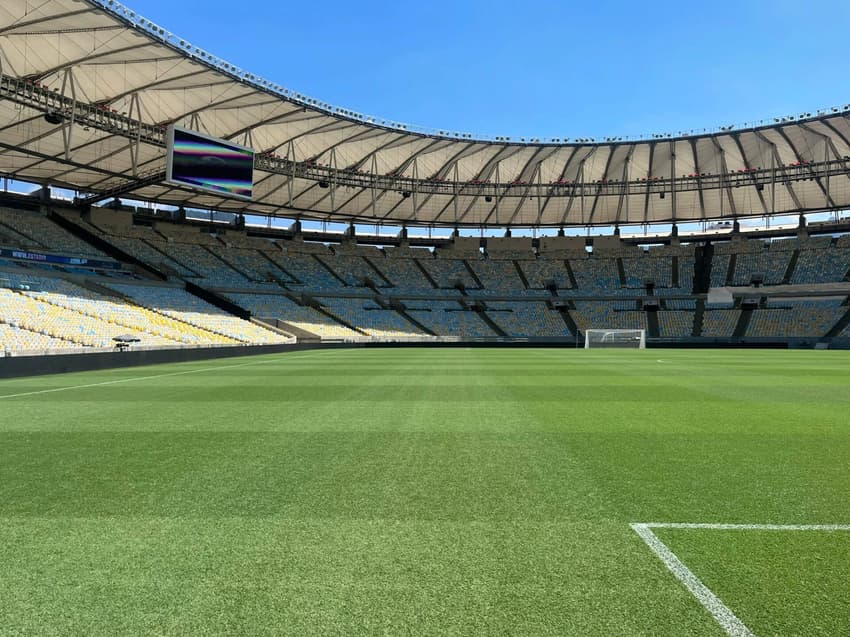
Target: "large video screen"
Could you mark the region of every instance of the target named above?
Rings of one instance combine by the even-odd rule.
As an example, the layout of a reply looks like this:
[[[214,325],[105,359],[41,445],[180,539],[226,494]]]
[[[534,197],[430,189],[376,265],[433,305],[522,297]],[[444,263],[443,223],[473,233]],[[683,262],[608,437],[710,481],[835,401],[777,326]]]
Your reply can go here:
[[[250,149],[175,126],[168,128],[166,180],[173,185],[187,186],[222,195],[248,200],[252,199],[254,154]]]

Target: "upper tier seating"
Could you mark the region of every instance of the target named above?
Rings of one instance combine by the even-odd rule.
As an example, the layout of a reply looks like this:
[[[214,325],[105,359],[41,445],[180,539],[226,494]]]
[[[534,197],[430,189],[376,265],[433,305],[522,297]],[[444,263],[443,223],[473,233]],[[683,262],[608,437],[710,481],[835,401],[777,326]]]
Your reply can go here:
[[[741,286],[749,285],[754,274],[762,274],[764,285],[775,285],[782,284],[793,253],[786,250],[764,250],[760,252],[738,253],[733,280],[733,285]]]
[[[464,260],[444,258],[440,259],[425,259],[418,261],[425,269],[433,280],[442,288],[454,288],[456,283],[459,282],[464,286],[471,289],[478,288],[479,284],[475,280],[469,270]]]
[[[643,288],[645,281],[653,281],[657,287],[673,287],[672,259],[666,258],[659,258],[643,256],[638,258],[623,258],[622,262],[626,278],[626,286],[630,288]]]
[[[468,262],[485,289],[492,291],[521,292],[525,290],[525,286],[520,278],[513,261],[508,260],[476,259]]]
[[[710,285],[712,288],[725,286],[727,281],[729,268],[730,264],[731,256],[727,254],[717,254],[715,253],[712,258],[711,276]]]
[[[570,282],[569,275],[564,262],[562,259],[549,258],[540,258],[535,260],[518,261],[529,285],[529,289],[542,289],[546,287],[547,282],[554,281],[558,289],[566,289],[572,287]]]
[[[222,250],[213,250],[235,270],[255,283],[294,283],[295,279],[279,267],[274,259],[280,252],[269,243],[268,250],[263,250],[252,248],[229,248]]]
[[[0,208],[0,232],[13,241],[21,237],[25,239],[24,244],[10,247],[18,247],[42,249],[51,252],[76,256],[96,257],[101,258],[106,256],[103,252],[74,236],[39,212],[24,211],[8,208]]]
[[[412,294],[433,294],[437,291],[423,272],[417,260],[412,258],[389,258],[377,264],[382,273],[394,286],[389,292],[396,295],[405,293]],[[421,249],[416,252],[423,252]]]
[[[141,261],[162,271],[184,277],[194,277],[199,275],[185,265],[174,260],[172,256],[168,254],[168,243],[165,237],[157,232],[150,226],[114,226],[107,224],[96,225],[71,212],[57,211],[73,222],[96,234],[101,235],[103,239],[120,250]]]
[[[615,258],[597,258],[571,259],[569,262],[576,280],[577,288],[582,294],[597,295],[613,294],[621,288],[621,283]]]
[[[343,283],[318,260],[315,256],[310,254],[292,253],[284,255],[277,255],[273,254],[268,255],[299,283],[289,286],[294,288],[315,291],[337,290],[344,287]]]
[[[199,282],[203,280],[206,285],[217,287],[249,288],[254,284],[248,277],[236,271],[230,266],[217,254],[224,250],[223,246],[214,246],[210,249],[203,245],[193,244],[171,243],[167,246],[169,253],[174,255],[177,260],[184,263],[189,263],[194,271],[198,273],[198,277],[191,277]]]
[[[329,257],[317,257],[333,270],[336,275],[349,286],[363,286],[367,278],[374,285],[378,287],[389,287],[387,282],[383,278],[370,264],[365,257],[348,255],[343,253],[334,255]]]
[[[837,282],[843,281],[850,270],[850,248],[832,247],[810,248],[806,245],[806,249],[800,250],[798,259],[790,283],[812,283],[810,284]]]

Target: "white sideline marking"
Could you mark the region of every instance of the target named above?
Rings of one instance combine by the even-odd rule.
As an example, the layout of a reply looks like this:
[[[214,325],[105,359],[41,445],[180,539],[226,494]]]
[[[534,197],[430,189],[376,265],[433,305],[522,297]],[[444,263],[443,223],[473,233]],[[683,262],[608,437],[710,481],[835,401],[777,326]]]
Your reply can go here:
[[[631,527],[660,559],[664,564],[685,586],[731,637],[755,637],[754,633],[706,586],[698,578],[650,529],[654,528],[685,529],[734,530],[795,531],[850,531],[850,525],[831,524],[823,525],[734,524],[702,523],[631,523]]]
[[[48,389],[4,395],[0,395],[0,399],[23,397],[72,390],[126,383],[144,380],[163,378],[182,375],[233,368],[264,364],[275,362],[279,362],[278,358],[269,360],[255,361],[232,365],[223,365],[154,375],[134,377],[123,379]],[[286,360],[291,360],[295,355],[287,356]]]

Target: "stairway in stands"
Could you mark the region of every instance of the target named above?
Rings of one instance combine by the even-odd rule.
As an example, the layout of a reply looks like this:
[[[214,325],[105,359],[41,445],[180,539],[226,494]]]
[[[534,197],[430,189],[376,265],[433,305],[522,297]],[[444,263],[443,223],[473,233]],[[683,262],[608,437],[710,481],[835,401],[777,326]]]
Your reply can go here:
[[[709,243],[703,247],[697,248],[695,257],[694,268],[693,293],[698,294],[704,294],[709,291],[711,283],[712,267],[712,263],[714,252],[714,247]]]

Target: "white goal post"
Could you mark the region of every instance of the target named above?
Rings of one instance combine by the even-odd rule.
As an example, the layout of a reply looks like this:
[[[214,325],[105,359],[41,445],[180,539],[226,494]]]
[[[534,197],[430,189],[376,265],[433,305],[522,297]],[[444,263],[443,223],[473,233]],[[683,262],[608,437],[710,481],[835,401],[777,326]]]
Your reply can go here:
[[[646,346],[646,337],[645,330],[641,329],[587,329],[585,333],[584,347],[587,349],[594,348],[627,348],[644,349]]]

